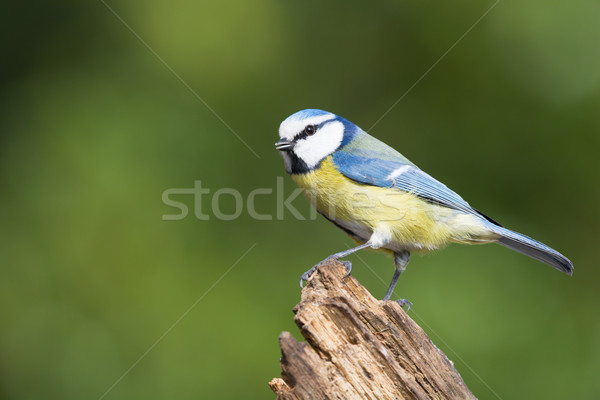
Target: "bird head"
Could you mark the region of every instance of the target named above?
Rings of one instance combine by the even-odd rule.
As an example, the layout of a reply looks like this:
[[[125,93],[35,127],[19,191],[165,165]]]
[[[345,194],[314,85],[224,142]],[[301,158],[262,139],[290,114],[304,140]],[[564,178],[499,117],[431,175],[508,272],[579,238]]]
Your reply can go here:
[[[334,114],[319,109],[308,109],[294,113],[281,123],[279,130],[280,140],[275,144],[276,149],[280,151],[284,159],[285,168],[288,173],[305,173],[317,168],[321,162],[351,140],[358,129],[354,124]]]

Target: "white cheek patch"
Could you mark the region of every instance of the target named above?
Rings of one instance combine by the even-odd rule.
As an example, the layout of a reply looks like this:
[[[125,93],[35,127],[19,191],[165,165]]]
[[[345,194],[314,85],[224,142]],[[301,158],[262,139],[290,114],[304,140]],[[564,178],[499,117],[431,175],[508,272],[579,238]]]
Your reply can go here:
[[[344,133],[344,125],[338,121],[333,121],[326,124],[318,130],[313,136],[309,136],[297,142],[293,150],[299,158],[305,162],[310,170],[319,164],[318,163],[338,149],[342,142]]]
[[[335,118],[334,114],[329,113],[322,115],[316,116],[303,119],[289,118],[282,122],[279,129],[279,134],[280,138],[283,138],[288,140],[292,140],[295,135],[303,131],[306,126],[311,125],[318,125],[328,120]]]

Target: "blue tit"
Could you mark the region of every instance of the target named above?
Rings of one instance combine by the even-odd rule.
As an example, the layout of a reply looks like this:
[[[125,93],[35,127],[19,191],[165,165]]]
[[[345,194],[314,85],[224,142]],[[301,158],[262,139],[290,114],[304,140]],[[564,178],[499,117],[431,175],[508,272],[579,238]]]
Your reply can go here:
[[[315,109],[307,109],[291,115],[281,123],[276,148],[282,154],[286,170],[318,212],[357,242],[358,246],[332,255],[326,259],[339,259],[365,248],[379,249],[394,254],[395,272],[383,300],[390,299],[399,277],[406,267],[411,252],[425,252],[442,248],[450,243],[478,244],[495,242],[547,264],[572,276],[573,266],[571,261],[555,250],[531,238],[505,228],[486,215],[473,208],[459,195],[420,169],[397,151],[367,133],[349,121],[329,112]],[[301,275],[300,286],[310,275],[323,261]],[[409,307],[411,303],[400,298],[400,303]],[[351,264],[346,260],[345,265],[350,273]]]

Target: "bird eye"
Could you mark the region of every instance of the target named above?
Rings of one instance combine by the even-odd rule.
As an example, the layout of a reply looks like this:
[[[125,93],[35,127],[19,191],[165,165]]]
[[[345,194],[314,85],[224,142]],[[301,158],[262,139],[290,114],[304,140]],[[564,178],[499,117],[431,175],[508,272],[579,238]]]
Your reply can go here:
[[[304,131],[307,135],[311,136],[312,135],[316,132],[316,127],[312,125],[310,125],[306,127]]]

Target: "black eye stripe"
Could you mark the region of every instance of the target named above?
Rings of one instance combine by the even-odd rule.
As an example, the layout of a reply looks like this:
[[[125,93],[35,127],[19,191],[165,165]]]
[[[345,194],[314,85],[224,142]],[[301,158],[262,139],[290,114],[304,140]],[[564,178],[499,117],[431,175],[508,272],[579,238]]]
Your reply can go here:
[[[305,138],[309,136],[306,131],[306,129],[303,129],[302,131],[294,136],[294,141],[300,140]]]
[[[326,124],[336,119],[332,117],[332,119],[324,121],[319,124],[308,125],[299,133],[294,136],[293,141],[295,141],[303,139],[309,136],[312,136],[307,134],[306,129],[308,126],[312,126],[314,128],[314,132],[313,135],[319,130]]]

